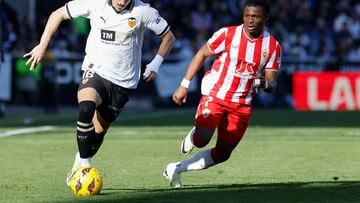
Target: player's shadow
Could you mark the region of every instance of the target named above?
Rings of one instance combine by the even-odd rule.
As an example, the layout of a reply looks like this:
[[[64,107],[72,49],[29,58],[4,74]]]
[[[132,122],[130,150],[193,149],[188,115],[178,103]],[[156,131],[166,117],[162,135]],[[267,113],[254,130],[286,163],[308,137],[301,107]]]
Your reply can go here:
[[[169,188],[159,189],[137,188],[104,188],[98,198],[94,199],[86,199],[80,202],[124,202],[128,203],[135,202],[158,203],[210,203],[214,202],[225,203],[241,202],[258,203],[272,203],[270,202],[283,203],[299,202],[308,203],[325,203],[360,202],[360,181],[336,181],[332,182],[305,182],[283,183],[257,184],[242,184],[220,185],[186,185],[182,188],[173,189]]]

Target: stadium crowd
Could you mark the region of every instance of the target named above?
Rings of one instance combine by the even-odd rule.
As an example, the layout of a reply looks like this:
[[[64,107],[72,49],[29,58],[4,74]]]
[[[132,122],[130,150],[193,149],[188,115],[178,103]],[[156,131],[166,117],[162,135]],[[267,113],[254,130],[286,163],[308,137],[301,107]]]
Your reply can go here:
[[[350,62],[360,62],[360,1],[354,0],[271,0],[271,17],[267,23],[268,29],[282,45],[283,61],[309,61],[341,63],[345,61]],[[236,25],[242,23],[242,0],[143,0],[158,9],[160,13],[169,23],[177,39],[176,45],[168,59],[182,60],[178,53],[182,49],[198,50],[209,36],[224,25]],[[49,13],[41,10],[37,10],[37,20],[36,25],[32,25],[27,17],[14,11],[1,0],[0,8],[2,51],[10,53],[14,56],[21,56],[38,42],[47,20]],[[63,23],[51,42],[49,49],[51,56],[62,58],[79,57],[83,52],[90,26],[87,20],[82,18],[78,18]],[[143,59],[149,59],[155,54],[159,38],[149,31],[144,37]],[[287,85],[285,89],[277,92],[291,94],[291,85]],[[279,80],[284,79],[284,83],[291,84],[289,77],[280,77]]]
[[[330,0],[326,1],[314,0],[271,0],[271,17],[268,23],[268,28],[282,44],[283,57],[304,60],[314,59],[323,60],[330,60],[334,59],[355,61],[360,59],[360,2],[353,0]],[[183,43],[190,46],[195,50],[201,46],[210,34],[225,25],[241,23],[241,8],[243,1],[238,0],[145,0],[159,10],[162,16],[168,20],[178,40],[178,47],[183,47]],[[13,11],[2,2],[0,14],[2,29],[2,50],[21,55],[38,41],[47,19],[48,13],[39,13],[37,26],[30,25],[28,18]],[[57,57],[70,57],[72,53],[77,53],[83,50],[89,25],[83,20],[74,20],[61,26],[64,26],[52,42],[51,49]],[[157,38],[149,33],[145,38],[144,55],[153,52],[153,43],[158,43]]]

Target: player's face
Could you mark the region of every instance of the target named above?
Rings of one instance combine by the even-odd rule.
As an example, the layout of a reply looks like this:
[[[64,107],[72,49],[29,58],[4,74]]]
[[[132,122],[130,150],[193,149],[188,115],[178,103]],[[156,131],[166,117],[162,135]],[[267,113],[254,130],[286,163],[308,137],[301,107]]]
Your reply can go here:
[[[131,1],[132,0],[112,0],[112,5],[117,12],[121,12],[122,11],[126,8]]]
[[[249,37],[255,38],[259,37],[262,33],[265,25],[265,22],[267,18],[264,13],[263,8],[260,6],[246,6],[244,9],[243,18],[244,24],[244,28],[247,35],[249,35]]]

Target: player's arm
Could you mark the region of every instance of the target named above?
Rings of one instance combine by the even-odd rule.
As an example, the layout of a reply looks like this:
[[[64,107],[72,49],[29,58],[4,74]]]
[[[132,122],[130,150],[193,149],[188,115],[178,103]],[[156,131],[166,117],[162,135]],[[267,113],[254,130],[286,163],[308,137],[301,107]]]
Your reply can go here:
[[[265,73],[264,77],[262,77],[254,79],[254,83],[255,87],[262,88],[265,92],[270,93],[272,93],[276,88],[277,83],[276,80],[279,68],[280,68],[281,62],[281,54],[282,56],[280,44],[277,43],[276,47],[271,56],[269,61],[268,62],[265,67]]]
[[[276,81],[277,75],[277,71],[265,71],[265,76],[263,76],[259,78],[255,78],[254,81],[254,85],[255,87],[263,89],[264,91],[268,93],[272,93],[276,88],[277,83]]]
[[[210,50],[207,44],[204,44],[196,54],[189,65],[181,84],[174,93],[173,96],[173,100],[176,104],[180,105],[184,103],[186,103],[187,98],[188,88],[190,84],[190,82],[202,67],[206,59],[213,55],[213,54]]]
[[[276,81],[277,75],[277,71],[265,71],[265,83],[263,89],[264,91],[268,93],[272,93],[276,88],[277,83]]]
[[[29,52],[24,55],[23,57],[31,57],[27,60],[26,65],[30,63],[31,63],[30,71],[31,70],[33,70],[43,57],[50,40],[54,33],[58,28],[60,24],[63,20],[68,19],[70,18],[66,10],[65,6],[64,6],[51,13],[41,38],[40,43]]]
[[[158,51],[157,54],[158,55],[162,56],[164,58],[169,54],[172,49],[174,45],[176,40],[174,35],[170,29],[161,39],[162,39],[162,41],[161,43]]]
[[[156,56],[155,57],[148,65],[147,63],[147,67],[143,75],[144,77],[143,79],[147,81],[148,82],[155,79],[157,77],[157,73],[159,68],[163,61],[170,52],[172,49],[174,45],[176,40],[174,35],[171,30],[168,30],[166,34],[161,37],[161,43]]]

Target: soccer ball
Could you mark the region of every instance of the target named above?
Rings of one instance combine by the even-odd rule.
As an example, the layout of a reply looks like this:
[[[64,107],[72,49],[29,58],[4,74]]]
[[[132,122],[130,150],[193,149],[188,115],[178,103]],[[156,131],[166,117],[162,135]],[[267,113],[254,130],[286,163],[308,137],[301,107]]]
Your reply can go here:
[[[102,181],[102,177],[99,171],[96,169],[92,167],[80,167],[75,173],[71,179],[70,182],[70,187],[73,193],[77,196],[90,196],[98,194],[102,188],[103,183]]]

